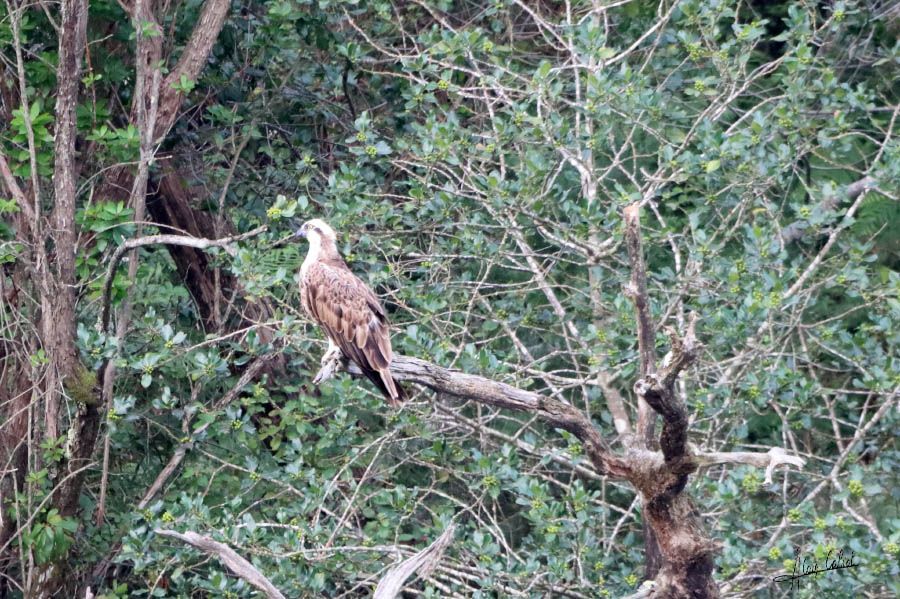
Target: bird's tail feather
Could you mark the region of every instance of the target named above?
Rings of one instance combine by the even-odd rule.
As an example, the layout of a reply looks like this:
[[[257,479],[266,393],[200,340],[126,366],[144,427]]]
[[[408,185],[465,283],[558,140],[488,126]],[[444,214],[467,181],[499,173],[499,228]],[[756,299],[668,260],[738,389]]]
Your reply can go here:
[[[408,395],[406,391],[400,384],[397,380],[392,378],[392,382],[397,392],[397,399],[398,403],[406,401],[408,399]]]
[[[405,391],[398,381],[392,377],[389,370],[385,371],[380,371],[379,373],[384,389],[383,393],[388,400],[389,404],[394,407],[398,407],[401,403],[407,399],[407,395]]]
[[[376,371],[367,369],[363,371],[366,375],[385,397],[392,407],[397,407],[408,398],[408,394],[396,379],[390,376],[389,371]]]

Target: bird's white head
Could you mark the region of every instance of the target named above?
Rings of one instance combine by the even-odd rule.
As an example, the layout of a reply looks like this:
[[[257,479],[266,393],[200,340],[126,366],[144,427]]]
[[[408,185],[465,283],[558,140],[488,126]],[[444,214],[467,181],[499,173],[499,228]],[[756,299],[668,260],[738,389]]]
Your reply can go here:
[[[304,223],[295,233],[299,237],[306,238],[309,243],[311,255],[318,255],[320,251],[323,247],[336,251],[335,243],[336,241],[336,232],[326,223],[320,219],[313,219]]]

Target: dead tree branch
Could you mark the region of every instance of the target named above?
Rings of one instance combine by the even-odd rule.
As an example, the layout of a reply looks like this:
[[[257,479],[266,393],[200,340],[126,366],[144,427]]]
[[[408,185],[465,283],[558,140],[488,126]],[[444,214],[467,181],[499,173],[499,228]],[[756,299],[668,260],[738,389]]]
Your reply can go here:
[[[216,541],[209,537],[190,531],[183,533],[162,529],[155,529],[155,533],[161,536],[174,538],[215,557],[236,575],[262,591],[270,599],[285,599],[284,595],[262,574],[248,561],[226,544]]]
[[[455,524],[450,524],[442,534],[427,547],[402,562],[381,579],[374,592],[373,599],[394,599],[401,591],[403,586],[407,579],[416,574],[421,578],[427,577],[430,572],[438,565],[446,549],[452,541],[455,531]]]
[[[634,388],[639,397],[643,397],[652,408],[662,416],[664,423],[660,438],[660,448],[667,463],[680,459],[686,454],[688,419],[687,409],[683,401],[675,391],[674,386],[679,374],[695,360],[701,346],[695,337],[696,313],[692,313],[689,320],[687,333],[683,339],[678,337],[677,333],[670,329],[671,351],[665,358],[661,370],[646,376],[635,383]]]
[[[395,356],[391,366],[391,373],[397,380],[421,384],[439,392],[497,407],[535,414],[553,427],[565,430],[575,435],[584,444],[585,450],[598,472],[619,478],[628,478],[632,470],[624,459],[612,453],[608,445],[587,417],[578,409],[561,401],[483,377],[445,368],[420,359],[404,356]],[[351,362],[345,365],[339,356],[330,356],[315,377],[318,382],[329,380],[343,365],[349,373],[359,376],[363,373]]]
[[[624,209],[625,241],[631,265],[632,277],[626,291],[633,301],[635,308],[640,365],[640,376],[644,378],[654,373],[656,368],[655,329],[652,320],[646,286],[646,270],[644,262],[640,230],[640,203],[634,203]],[[637,439],[642,446],[652,448],[655,425],[655,415],[643,396],[639,392],[638,399]]]
[[[802,470],[806,464],[806,460],[800,457],[790,455],[783,449],[779,447],[772,447],[767,453],[751,452],[694,452],[694,458],[697,464],[701,467],[719,464],[738,463],[766,469],[765,483],[770,485],[775,468],[781,465],[792,465]]]
[[[631,265],[632,277],[627,291],[635,305],[640,361],[641,378],[634,384],[634,390],[642,402],[639,406],[638,429],[640,441],[650,448],[654,431],[654,418],[643,409],[648,406],[663,417],[664,423],[660,439],[660,447],[667,463],[679,459],[686,455],[688,416],[684,401],[675,393],[674,385],[680,373],[695,360],[700,347],[695,335],[696,314],[692,315],[683,339],[674,330],[668,329],[672,349],[664,360],[660,371],[656,372],[655,333],[656,328],[652,320],[646,286],[647,276],[643,256],[640,226],[640,202],[636,202],[624,208],[625,238]]]
[[[232,243],[253,237],[267,230],[267,225],[263,225],[242,234],[216,239],[199,238],[177,235],[166,234],[146,236],[129,240],[125,242],[115,250],[110,260],[103,288],[101,317],[98,325],[101,332],[105,332],[108,328],[110,315],[112,285],[116,269],[126,252],[139,247],[162,244],[192,247],[199,249],[207,249],[211,247],[223,247],[231,256],[235,255],[235,251],[227,247]]]

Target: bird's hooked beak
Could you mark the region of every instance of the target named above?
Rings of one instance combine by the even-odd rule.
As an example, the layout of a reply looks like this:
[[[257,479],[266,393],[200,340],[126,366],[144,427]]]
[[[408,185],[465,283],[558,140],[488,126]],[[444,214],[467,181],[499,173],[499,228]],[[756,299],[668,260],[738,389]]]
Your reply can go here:
[[[307,236],[307,232],[305,228],[301,226],[295,233],[295,237],[306,238]]]

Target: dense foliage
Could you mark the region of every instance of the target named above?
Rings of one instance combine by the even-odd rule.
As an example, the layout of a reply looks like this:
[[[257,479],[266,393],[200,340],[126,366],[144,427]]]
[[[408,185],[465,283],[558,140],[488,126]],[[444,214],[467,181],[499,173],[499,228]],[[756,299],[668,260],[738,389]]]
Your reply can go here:
[[[804,470],[778,470],[771,484],[751,465],[724,464],[701,470],[689,485],[710,535],[721,543],[716,575],[725,594],[788,593],[770,579],[791,569],[795,554],[823,556],[832,548],[855,553],[859,567],[804,580],[802,596],[891,596],[900,591],[898,405],[900,386],[900,144],[897,140],[900,10],[886,2],[726,2],[714,0],[592,2],[279,0],[233,4],[199,77],[172,83],[184,98],[173,127],[152,143],[146,210],[109,173],[119,164],[133,177],[142,158],[141,125],[134,107],[137,40],[163,37],[162,75],[174,67],[204,6],[198,2],[153,5],[159,30],[129,16],[118,2],[91,0],[77,117],[77,341],[80,362],[91,372],[114,360],[114,385],[76,513],[62,515],[47,502],[59,480],[68,424],[96,380],[68,381],[57,437],[45,435],[41,385],[48,364],[39,329],[35,248],[24,241],[21,208],[0,184],[4,420],[16,394],[28,394],[27,475],[16,491],[2,463],[5,538],[0,538],[0,595],[19,596],[46,563],[63,561],[71,594],[87,585],[106,597],[252,596],[253,588],[199,551],[153,534],[156,528],[197,531],[232,545],[288,596],[366,596],[389,565],[432,542],[452,520],[460,526],[439,568],[410,587],[423,596],[622,596],[643,580],[642,508],[630,486],[596,475],[576,438],[529,418],[420,389],[400,411],[391,410],[369,384],[346,375],[312,388],[325,340],[301,312],[294,275],[306,249],[289,238],[299,220],[324,217],[339,233],[347,262],[383,298],[394,325],[393,350],[570,401],[589,415],[608,438],[617,436],[610,405],[621,401],[632,414],[638,363],[633,305],[624,290],[632,273],[622,242],[624,206],[644,199],[643,234],[660,356],[669,346],[664,326],[682,330],[690,312],[698,315],[703,354],[678,385],[691,410],[691,442],[710,451],[764,451],[777,446],[808,459]],[[51,206],[59,14],[51,6],[0,6],[0,150],[20,184]],[[222,237],[268,225],[264,233],[205,252],[206,299],[172,247],[145,246],[118,268],[111,288],[115,319],[128,330],[97,330],[107,266],[114,248],[137,235],[181,232],[160,224],[161,207],[176,203],[209,217],[209,237]],[[232,402],[221,404],[249,366],[274,356]],[[150,497],[146,493],[176,451],[185,459]],[[105,470],[104,509],[95,521]]]

